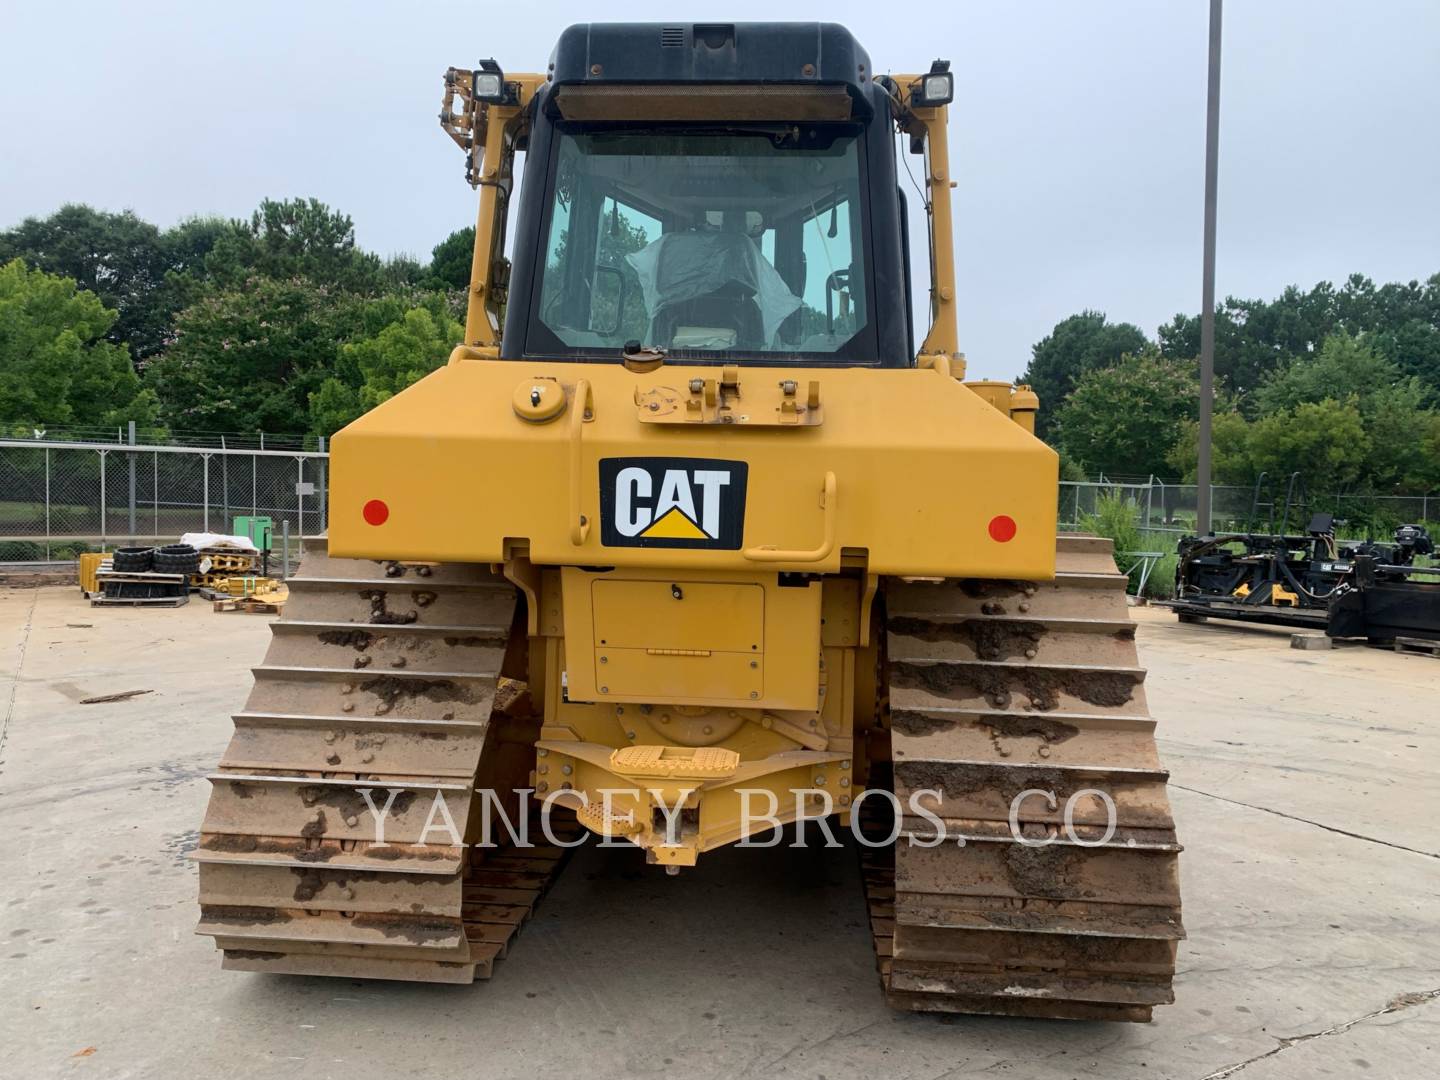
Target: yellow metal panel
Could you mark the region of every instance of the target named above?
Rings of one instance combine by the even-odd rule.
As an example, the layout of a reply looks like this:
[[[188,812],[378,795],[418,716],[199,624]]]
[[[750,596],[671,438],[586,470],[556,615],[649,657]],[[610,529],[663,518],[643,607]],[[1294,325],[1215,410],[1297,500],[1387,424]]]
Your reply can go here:
[[[98,583],[97,572],[102,561],[111,558],[112,554],[107,551],[97,553],[81,553],[78,557],[78,573],[80,588],[87,593],[98,592],[100,588]]]
[[[763,696],[764,682],[763,658],[736,653],[718,652],[699,654],[652,654],[645,650],[600,648],[595,651],[593,677],[602,697],[612,700],[751,703]],[[571,667],[572,680],[576,670]]]
[[[810,710],[819,708],[821,585],[817,582],[781,588],[776,574],[708,573],[678,580],[661,570],[630,569],[599,572],[566,567],[562,570],[567,698],[574,702],[608,702]],[[674,599],[672,586],[682,590],[683,600]]]
[[[764,589],[758,584],[709,583],[692,581],[634,581],[603,579],[592,582],[594,633],[598,645],[620,648],[725,651],[747,653],[763,651]]]
[[[788,378],[819,381],[827,420],[815,427],[746,426],[743,412],[729,425],[655,425],[638,421],[635,397],[665,387],[679,395],[692,378],[713,378],[717,369],[664,365],[649,373],[630,372],[621,365],[481,360],[452,363],[398,394],[335,436],[332,455],[330,549],[341,556],[417,560],[495,562],[503,559],[507,540],[525,541],[536,564],[836,572],[843,553],[865,557],[870,573],[1044,579],[1054,576],[1057,455],[958,382],[934,369],[816,369],[739,367],[739,393]],[[603,545],[600,527],[600,459],[628,456],[710,458],[748,463],[743,545],[737,549]],[[582,379],[588,383],[589,419],[536,425],[517,418],[511,403],[518,382],[553,377],[571,394]],[[828,513],[833,513],[836,542],[823,558],[762,566],[744,553],[767,547],[799,553],[824,549]],[[1015,522],[1013,540],[995,540],[989,524],[1002,514]],[[830,472],[837,478],[834,508],[822,504],[822,489]],[[384,516],[364,511],[373,500],[385,504]],[[587,523],[572,522],[572,503]]]

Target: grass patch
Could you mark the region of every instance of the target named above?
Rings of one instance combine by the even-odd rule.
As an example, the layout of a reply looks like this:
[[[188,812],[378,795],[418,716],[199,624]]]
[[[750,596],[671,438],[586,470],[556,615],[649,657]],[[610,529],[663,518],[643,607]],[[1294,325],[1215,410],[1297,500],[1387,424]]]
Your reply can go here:
[[[1113,540],[1118,565],[1128,569],[1130,580],[1129,590],[1133,595],[1139,592],[1143,563],[1131,557],[1142,552],[1164,552],[1163,557],[1155,561],[1145,582],[1144,595],[1151,598],[1168,598],[1173,595],[1175,574],[1178,563],[1174,535],[1144,531],[1140,526],[1140,507],[1135,500],[1116,493],[1102,493],[1097,500],[1095,513],[1081,515],[1081,529]]]

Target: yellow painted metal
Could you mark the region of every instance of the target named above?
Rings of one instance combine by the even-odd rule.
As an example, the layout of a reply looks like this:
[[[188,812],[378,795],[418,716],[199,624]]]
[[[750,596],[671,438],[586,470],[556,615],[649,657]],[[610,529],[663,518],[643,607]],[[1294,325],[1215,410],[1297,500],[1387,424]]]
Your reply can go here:
[[[733,776],[739,767],[740,759],[736,752],[722,748],[693,748],[666,746],[633,746],[614,751],[610,758],[612,768],[618,772],[638,778],[656,779],[706,780],[727,779]]]
[[[843,369],[743,368],[739,382],[773,386],[783,377],[823,379],[827,419],[819,426],[665,425],[640,423],[635,398],[664,386],[679,392],[694,377],[712,377],[714,369],[666,365],[646,374],[615,365],[528,362],[459,362],[436,371],[343,430],[333,438],[330,543],[337,556],[501,563],[509,545],[523,541],[534,564],[838,572],[847,553],[880,574],[1048,579],[1053,575],[1057,469],[1056,455],[964,386],[934,369]],[[603,546],[600,529],[599,460],[627,456],[675,456],[743,460],[749,464],[743,550]],[[567,422],[536,424],[518,418],[512,405],[517,378],[554,377],[573,397],[578,388],[590,408],[571,408]],[[1015,538],[1004,544],[991,539],[987,523],[1002,514],[1016,522]],[[758,565],[746,552],[761,547],[793,552],[794,557]],[[383,524],[369,525],[362,508],[377,498],[390,510]],[[829,472],[835,475],[837,499],[822,499]],[[829,524],[832,519],[834,544],[821,556]]]
[[[1006,381],[984,380],[966,380],[965,385],[993,407],[1008,416],[1010,412],[1010,401],[1012,385]]]
[[[861,621],[869,618],[867,579],[852,575],[781,587],[775,575],[762,582],[741,574],[700,574],[675,583],[661,573],[546,571],[540,575],[538,639],[532,643],[532,669],[548,688],[535,696],[545,717],[532,780],[538,794],[576,808],[582,824],[605,835],[623,836],[645,849],[651,862],[677,866],[693,864],[700,853],[742,839],[748,817],[751,832],[768,827],[770,809],[778,822],[848,811],[859,780],[854,718],[864,710],[873,715],[873,688],[863,706],[855,697]],[[605,644],[645,642],[655,632],[672,636],[677,653],[703,653],[703,643],[734,646],[760,645],[768,663],[803,673],[812,682],[807,708],[778,708],[762,703],[696,705],[665,698],[664,687],[652,682],[648,698],[637,703],[608,700],[587,690],[575,677],[583,662],[570,661],[574,621],[595,616],[594,607],[574,615],[573,596],[595,591],[578,584],[589,576],[616,594],[601,604],[601,617],[610,619]],[[754,600],[731,591],[761,588],[783,608],[803,596],[804,612],[767,610],[770,622],[801,642],[776,642],[771,630],[757,642],[737,633],[755,616]],[[655,605],[679,607],[700,600],[695,619],[659,620],[652,615]],[[713,619],[728,611],[733,625],[705,628],[698,608],[708,608]],[[581,635],[579,656],[594,657],[597,637]],[[678,835],[668,838],[660,807],[673,811]],[[623,610],[634,585],[642,595],[639,612]],[[644,600],[648,586],[659,583],[664,589]],[[818,789],[829,796],[828,807],[814,794]],[[669,590],[671,583],[682,589],[679,601]],[[797,806],[795,788],[805,792]]]
[[[626,837],[666,866],[693,865],[699,853],[743,838],[747,815],[781,822],[833,812],[845,817],[865,775],[880,688],[870,622],[885,576],[1043,580],[1054,576],[1057,456],[1033,437],[1034,394],[1005,384],[964,385],[965,359],[958,349],[946,108],[901,108],[901,128],[924,144],[931,239],[931,322],[913,368],[698,367],[667,363],[658,351],[608,364],[499,360],[499,317],[508,282],[503,247],[512,163],[540,77],[511,75],[520,93],[514,105],[469,106],[446,126],[468,154],[470,176],[481,191],[466,336],[449,363],[337,434],[332,444],[330,543],[333,554],[365,558],[500,564],[526,598],[531,695],[544,720],[532,777],[537,793],[575,807],[582,823],[600,833]],[[602,514],[615,512],[616,493],[601,491],[602,461],[623,458],[713,460],[745,467],[741,535],[721,542],[676,507],[648,522],[641,544],[623,543]],[[385,514],[364,512],[377,499]]]
[[[1028,385],[1015,386],[1006,381],[980,380],[968,380],[964,384],[993,407],[1008,416],[1030,434],[1034,433],[1035,415],[1039,406],[1038,397]]]
[[[1028,385],[1021,384],[1015,387],[1010,399],[1010,414],[1012,419],[1026,431],[1033,435],[1035,430],[1036,416],[1040,406],[1039,397]]]
[[[785,824],[800,817],[819,818],[835,813],[846,815],[852,798],[852,762],[847,752],[798,752],[776,756],[763,764],[768,771],[746,773],[740,765],[728,779],[683,776],[657,777],[645,766],[635,771],[621,771],[606,747],[589,744],[558,744],[541,741],[539,748],[547,752],[544,768],[567,769],[573,788],[554,799],[561,806],[598,808],[608,812],[583,821],[592,828],[601,821],[610,823],[609,834],[624,835],[646,851],[652,862],[668,865],[694,865],[700,853],[738,841],[746,835],[743,822]],[[581,791],[593,793],[582,800]]]
[[[95,553],[81,553],[78,557],[78,577],[81,590],[87,594],[100,591],[97,574],[101,562],[112,557],[111,552],[97,552]]]
[[[566,405],[566,398],[563,390],[555,380],[542,378],[525,380],[516,386],[512,400],[512,405],[517,416],[524,420],[536,423],[543,423],[557,418],[563,411]]]
[[[483,154],[473,171],[480,194],[464,343],[498,358],[502,290],[496,286],[497,268],[503,264],[505,225],[512,183],[513,147],[525,122],[525,108],[545,78],[537,74],[507,75],[507,81],[518,87],[518,102],[512,105],[486,105],[480,111],[470,132],[472,163],[475,151],[483,141]]]
[[[644,423],[673,424],[725,424],[743,423],[750,427],[767,425],[814,426],[823,422],[820,381],[814,378],[803,384],[796,378],[781,379],[773,387],[748,380],[745,400],[736,393],[739,368],[725,368],[719,378],[709,377],[692,380],[684,394],[669,387],[638,393],[635,402],[638,419]],[[806,391],[803,400],[799,394],[802,388]],[[726,382],[727,377],[737,381]]]
[[[734,572],[674,574],[645,568],[600,572],[567,567],[561,573],[569,695],[578,701],[610,701],[809,710],[818,708],[821,586],[817,583],[781,587],[774,573],[763,578]]]
[[[951,179],[947,131],[948,107],[908,108],[901,122],[902,130],[925,140],[926,162],[926,192],[929,205],[931,280],[931,325],[919,350],[921,366],[932,366],[938,361],[946,372],[956,378],[964,378],[965,359],[958,349],[952,218],[950,193],[954,183]],[[901,87],[912,88],[918,85],[921,77],[917,75],[898,75],[893,78]]]

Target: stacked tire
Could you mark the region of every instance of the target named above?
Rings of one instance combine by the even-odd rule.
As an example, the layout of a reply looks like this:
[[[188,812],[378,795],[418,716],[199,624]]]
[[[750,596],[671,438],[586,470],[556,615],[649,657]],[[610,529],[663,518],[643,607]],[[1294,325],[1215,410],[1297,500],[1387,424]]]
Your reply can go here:
[[[118,573],[146,573],[154,570],[154,557],[156,553],[154,547],[117,547],[112,556],[112,569]]]
[[[187,544],[166,545],[153,552],[153,570],[158,573],[173,574],[192,575],[198,572],[199,556],[197,549]]]

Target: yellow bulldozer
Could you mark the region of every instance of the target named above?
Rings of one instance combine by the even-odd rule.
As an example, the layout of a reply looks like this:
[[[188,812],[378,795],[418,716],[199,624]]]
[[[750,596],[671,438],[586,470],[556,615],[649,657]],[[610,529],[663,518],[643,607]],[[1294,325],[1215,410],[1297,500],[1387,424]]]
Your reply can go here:
[[[943,60],[921,74],[881,74],[848,30],[833,24],[586,24],[565,29],[543,74],[509,74],[493,61],[446,72],[441,125],[459,145],[479,200],[465,337],[444,365],[333,437],[328,540],[311,541],[212,786],[199,844],[201,923],[233,970],[446,982],[487,977],[581,838],[638,848],[657,873],[681,873],[724,844],[765,842],[779,829],[846,832],[859,853],[882,992],[897,1009],[1139,1021],[1168,1001],[1181,927],[1176,838],[1126,602],[1108,540],[1057,533],[1057,456],[1032,434],[1038,401],[1026,387],[966,381],[957,339],[947,114],[955,79]],[[908,219],[922,212],[929,226],[929,327],[915,343]],[[918,156],[914,203],[904,192],[907,155]]]

